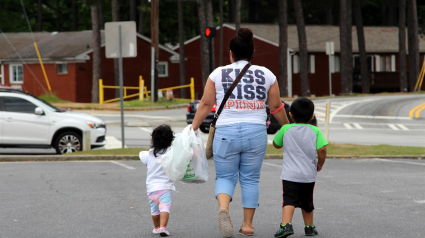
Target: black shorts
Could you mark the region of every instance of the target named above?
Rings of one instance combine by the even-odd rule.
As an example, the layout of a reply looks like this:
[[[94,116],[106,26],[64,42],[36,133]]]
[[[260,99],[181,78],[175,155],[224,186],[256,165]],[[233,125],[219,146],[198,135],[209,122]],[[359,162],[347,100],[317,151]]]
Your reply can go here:
[[[313,194],[315,182],[311,183],[301,183],[293,182],[285,180],[282,180],[283,198],[283,203],[282,207],[290,205],[296,207],[300,208],[306,211],[306,212],[310,212],[314,210]]]

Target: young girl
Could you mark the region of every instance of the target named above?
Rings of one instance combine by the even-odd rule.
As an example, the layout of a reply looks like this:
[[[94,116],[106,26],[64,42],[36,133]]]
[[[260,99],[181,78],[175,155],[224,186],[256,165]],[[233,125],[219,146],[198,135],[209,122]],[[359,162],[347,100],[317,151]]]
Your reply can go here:
[[[153,233],[163,236],[169,236],[170,234],[166,227],[168,222],[171,203],[172,192],[175,192],[174,182],[167,176],[162,167],[157,161],[164,154],[171,149],[171,145],[174,138],[174,133],[169,125],[161,125],[154,129],[151,135],[152,136],[151,143],[152,145],[150,150],[140,152],[139,157],[142,162],[147,165],[147,178],[146,182],[147,192],[151,208],[151,213],[154,225]]]

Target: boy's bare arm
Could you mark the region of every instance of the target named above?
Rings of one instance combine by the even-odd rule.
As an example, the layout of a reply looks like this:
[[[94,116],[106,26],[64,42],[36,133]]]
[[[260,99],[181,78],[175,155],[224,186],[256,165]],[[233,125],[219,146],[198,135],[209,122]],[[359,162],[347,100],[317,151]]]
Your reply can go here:
[[[327,151],[326,146],[324,146],[317,151],[318,155],[317,171],[320,172],[324,164],[326,159],[326,155]]]
[[[282,148],[282,146],[277,145],[273,140],[273,146],[278,149]]]

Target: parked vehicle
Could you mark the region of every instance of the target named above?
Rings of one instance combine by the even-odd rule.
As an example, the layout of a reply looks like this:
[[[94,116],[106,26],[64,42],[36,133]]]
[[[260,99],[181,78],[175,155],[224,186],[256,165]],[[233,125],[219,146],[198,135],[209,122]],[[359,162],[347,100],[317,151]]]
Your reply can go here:
[[[217,109],[217,105],[215,104],[208,115],[199,128],[202,132],[207,133],[209,133],[209,128],[212,121],[213,121],[214,115]],[[200,102],[200,100],[194,100],[196,101],[191,101],[189,105],[188,106],[188,110],[186,115],[187,119],[187,124],[192,124],[195,115]],[[267,130],[268,135],[269,134],[275,134],[281,127],[281,126],[276,119],[272,116],[271,117],[271,123]],[[290,123],[293,123],[289,115],[290,105],[282,101],[285,105],[284,107],[286,111],[287,116]],[[317,126],[317,121],[315,117],[308,123]],[[270,110],[268,105],[266,103],[266,110],[268,115],[270,115]]]
[[[101,119],[87,114],[74,112],[56,108],[52,105],[37,97],[28,93],[12,89],[0,88],[0,147],[44,148],[54,148],[58,154],[69,153],[83,150],[83,131],[90,131],[90,143],[92,148],[104,146],[106,143],[105,137],[106,131],[106,125]]]

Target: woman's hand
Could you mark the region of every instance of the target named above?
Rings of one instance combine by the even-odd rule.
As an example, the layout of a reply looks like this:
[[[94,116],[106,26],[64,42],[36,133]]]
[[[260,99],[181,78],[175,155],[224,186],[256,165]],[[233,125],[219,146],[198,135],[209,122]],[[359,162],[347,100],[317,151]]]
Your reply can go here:
[[[270,112],[279,109],[282,104],[280,97],[279,87],[278,84],[277,79],[274,84],[270,87],[268,94],[268,104],[270,111]],[[286,113],[285,109],[283,107],[280,111],[274,114],[273,115],[279,123],[282,126],[289,123]]]
[[[199,126],[201,125],[203,121],[208,115],[215,103],[216,99],[215,83],[209,78],[208,79],[205,87],[203,96],[200,102],[192,124],[192,128],[194,131],[198,130]]]

